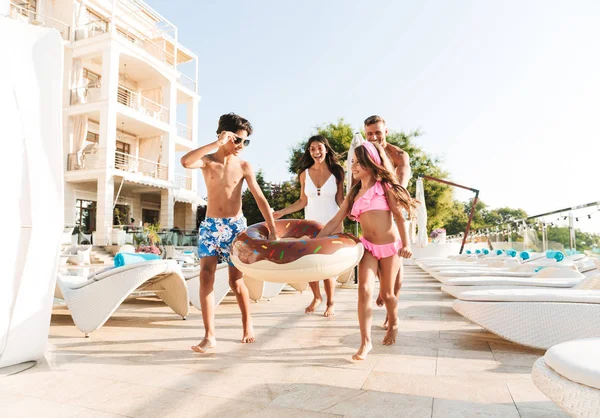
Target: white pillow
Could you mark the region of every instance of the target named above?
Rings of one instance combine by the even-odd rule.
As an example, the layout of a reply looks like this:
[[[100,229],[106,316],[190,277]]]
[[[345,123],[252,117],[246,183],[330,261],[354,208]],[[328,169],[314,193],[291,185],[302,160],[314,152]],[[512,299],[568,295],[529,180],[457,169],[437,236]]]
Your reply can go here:
[[[77,263],[78,265],[91,264],[90,255],[91,252],[88,250],[84,251],[78,250],[77,253]]]

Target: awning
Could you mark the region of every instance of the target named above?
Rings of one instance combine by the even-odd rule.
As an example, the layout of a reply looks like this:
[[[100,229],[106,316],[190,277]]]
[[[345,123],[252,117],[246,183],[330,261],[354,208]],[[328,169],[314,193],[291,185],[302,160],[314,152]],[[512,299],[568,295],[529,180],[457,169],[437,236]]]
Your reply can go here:
[[[203,199],[197,195],[190,191],[182,191],[180,188],[180,191],[174,193],[174,200],[180,202],[193,204],[202,206],[206,206],[207,204],[206,200]]]
[[[167,189],[176,188],[176,186],[166,180],[158,179],[142,175],[139,173],[123,173],[122,176],[126,181],[135,183],[147,186],[155,187]]]

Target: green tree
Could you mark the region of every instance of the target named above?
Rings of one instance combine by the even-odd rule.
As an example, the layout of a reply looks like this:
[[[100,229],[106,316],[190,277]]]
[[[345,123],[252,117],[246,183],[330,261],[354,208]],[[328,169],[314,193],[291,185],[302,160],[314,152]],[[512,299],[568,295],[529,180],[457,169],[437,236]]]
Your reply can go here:
[[[265,221],[252,194],[248,188],[242,193],[242,209],[245,217],[246,217],[248,225],[251,225]],[[256,179],[258,184],[270,205],[272,205],[271,192],[271,185],[266,182],[262,170],[259,170],[256,174]]]

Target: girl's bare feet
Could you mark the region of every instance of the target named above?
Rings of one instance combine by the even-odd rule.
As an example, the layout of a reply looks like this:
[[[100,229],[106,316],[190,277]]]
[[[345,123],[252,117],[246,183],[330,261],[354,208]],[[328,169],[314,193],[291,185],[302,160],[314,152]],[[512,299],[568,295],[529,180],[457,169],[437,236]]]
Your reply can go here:
[[[395,344],[397,335],[398,333],[398,327],[397,322],[396,320],[396,324],[392,326],[388,326],[386,334],[383,340],[383,345],[391,345]]]
[[[387,330],[388,328],[388,320],[387,315],[382,326],[381,327],[382,329]]]
[[[314,298],[310,305],[305,309],[305,313],[308,314],[314,312],[317,307],[322,303],[322,299],[320,298]]]
[[[191,349],[195,352],[203,354],[204,353],[209,349],[216,347],[216,340],[213,336],[212,338],[204,338],[198,345],[192,346],[191,345]]]
[[[384,302],[382,296],[381,298],[381,294],[379,294],[376,300],[376,304],[378,307],[382,307],[384,306]]]
[[[355,355],[353,355],[352,359],[355,360],[364,360],[369,352],[372,350],[372,343],[369,341],[362,343]]]
[[[251,343],[255,342],[255,339],[253,325],[254,324],[250,323],[243,326],[243,336],[241,342],[244,343]]]
[[[332,303],[328,304],[327,305],[326,311],[324,312],[324,316],[327,317],[334,316],[335,314],[334,305],[333,301]]]

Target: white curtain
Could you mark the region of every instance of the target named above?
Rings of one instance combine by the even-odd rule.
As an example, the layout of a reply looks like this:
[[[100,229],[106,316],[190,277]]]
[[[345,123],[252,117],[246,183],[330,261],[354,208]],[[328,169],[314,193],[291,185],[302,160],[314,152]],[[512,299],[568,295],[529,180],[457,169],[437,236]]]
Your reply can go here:
[[[71,81],[71,104],[76,104],[85,103],[85,88],[86,83],[83,74],[83,64],[81,59],[74,59],[72,64]]]
[[[416,182],[416,198],[419,202],[417,210],[417,226],[418,230],[417,237],[417,247],[425,247],[428,245],[427,226],[427,211],[425,203],[424,187],[422,178],[418,178]]]
[[[75,36],[75,40],[83,39],[87,38],[88,26],[86,26],[87,22],[87,17],[86,8],[84,4],[84,0],[74,2],[75,14],[75,23],[76,29]]]
[[[77,153],[77,162],[79,166],[83,165],[82,157],[82,153],[83,145],[87,136],[88,130],[88,117],[85,115],[79,115],[71,118],[72,119],[73,139],[73,153]]]

